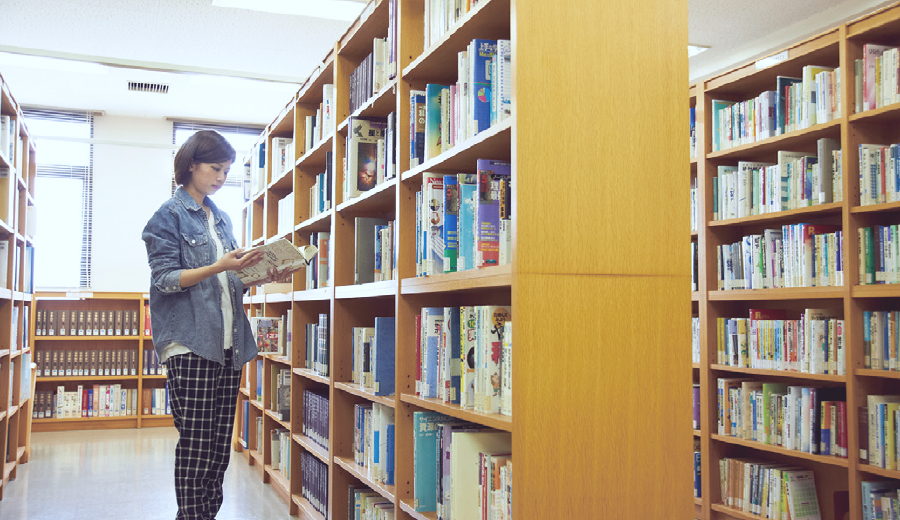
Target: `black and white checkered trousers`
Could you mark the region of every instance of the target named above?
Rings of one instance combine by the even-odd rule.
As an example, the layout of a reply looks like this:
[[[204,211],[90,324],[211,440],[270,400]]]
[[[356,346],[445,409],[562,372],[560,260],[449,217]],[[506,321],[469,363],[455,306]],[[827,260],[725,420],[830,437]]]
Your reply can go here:
[[[241,371],[232,369],[232,350],[226,350],[224,366],[191,353],[172,356],[166,360],[169,397],[175,426],[180,436],[176,447],[175,466],[175,487],[178,509],[177,520],[213,520],[222,505],[224,475],[229,463],[234,422]]]

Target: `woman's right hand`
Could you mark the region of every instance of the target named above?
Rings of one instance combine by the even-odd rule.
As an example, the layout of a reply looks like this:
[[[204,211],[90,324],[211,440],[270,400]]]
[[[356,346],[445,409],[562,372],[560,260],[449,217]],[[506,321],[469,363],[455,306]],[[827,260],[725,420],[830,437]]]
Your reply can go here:
[[[258,250],[247,252],[242,248],[238,248],[223,255],[214,265],[218,272],[231,271],[240,271],[245,268],[254,266],[261,261],[263,257],[263,253]]]

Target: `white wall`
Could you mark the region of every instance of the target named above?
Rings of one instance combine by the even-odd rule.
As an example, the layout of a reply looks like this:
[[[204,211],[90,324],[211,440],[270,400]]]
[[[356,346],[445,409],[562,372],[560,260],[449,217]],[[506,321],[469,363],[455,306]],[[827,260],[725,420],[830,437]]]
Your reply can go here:
[[[92,289],[96,291],[109,291],[148,292],[150,273],[141,232],[148,219],[171,194],[173,123],[162,119],[154,119],[113,116],[96,116],[94,122],[94,156],[92,274]]]

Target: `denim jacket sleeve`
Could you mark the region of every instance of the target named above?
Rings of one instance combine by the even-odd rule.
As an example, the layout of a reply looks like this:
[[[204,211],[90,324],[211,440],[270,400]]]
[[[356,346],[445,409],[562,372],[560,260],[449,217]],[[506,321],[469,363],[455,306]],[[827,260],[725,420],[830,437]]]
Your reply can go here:
[[[168,206],[164,205],[149,220],[142,232],[142,238],[146,246],[151,274],[151,283],[162,293],[173,293],[186,291],[180,284],[181,273],[185,268],[182,264],[181,244],[177,220],[174,214]]]

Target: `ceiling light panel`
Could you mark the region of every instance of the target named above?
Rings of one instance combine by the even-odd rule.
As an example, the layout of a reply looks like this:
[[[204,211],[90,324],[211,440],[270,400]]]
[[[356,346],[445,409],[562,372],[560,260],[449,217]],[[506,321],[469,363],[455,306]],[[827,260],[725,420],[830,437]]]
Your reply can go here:
[[[365,7],[366,2],[353,0],[213,0],[212,5],[216,7],[245,9],[272,13],[303,16],[335,20],[352,21],[356,19]]]

